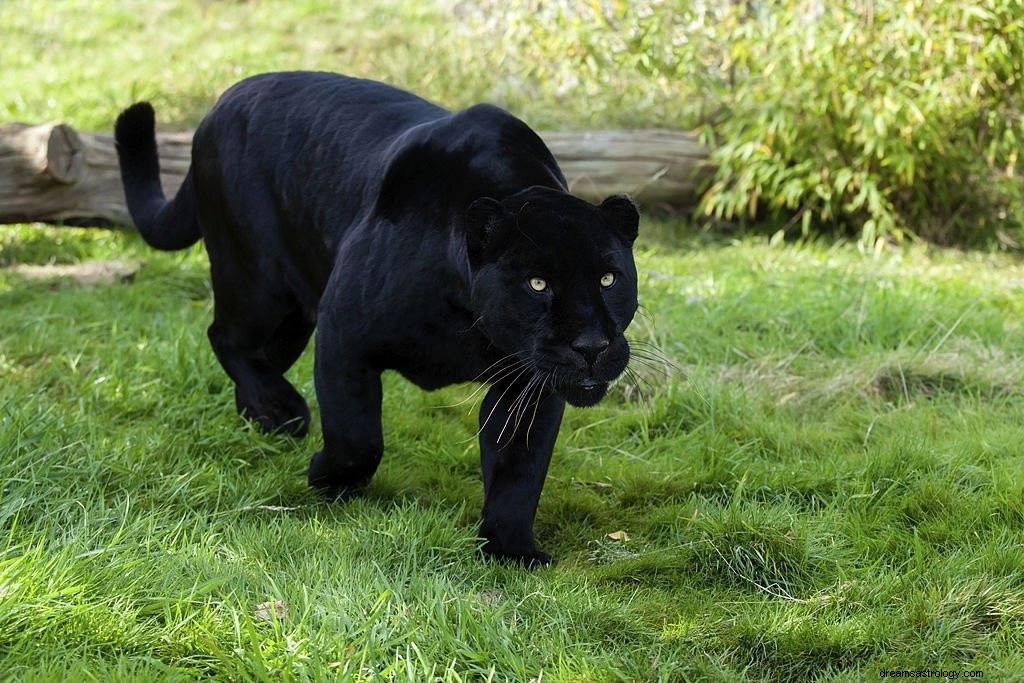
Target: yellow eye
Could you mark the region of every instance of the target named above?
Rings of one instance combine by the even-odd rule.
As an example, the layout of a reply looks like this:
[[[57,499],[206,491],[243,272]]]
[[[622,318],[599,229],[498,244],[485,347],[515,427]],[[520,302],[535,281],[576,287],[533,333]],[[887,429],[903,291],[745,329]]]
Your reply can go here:
[[[529,284],[532,289],[537,292],[541,292],[546,290],[548,286],[546,281],[544,279],[536,277],[529,278]]]
[[[602,275],[600,279],[600,283],[603,288],[607,288],[612,286],[615,281],[615,275],[610,272]]]

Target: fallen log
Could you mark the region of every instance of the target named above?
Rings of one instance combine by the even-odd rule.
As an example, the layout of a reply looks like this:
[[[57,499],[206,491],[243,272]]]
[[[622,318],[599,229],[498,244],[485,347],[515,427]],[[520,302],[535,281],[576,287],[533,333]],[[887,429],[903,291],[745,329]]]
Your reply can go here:
[[[556,158],[574,193],[591,201],[599,201],[612,194],[627,193],[646,206],[662,205],[682,210],[691,209],[697,204],[704,185],[713,173],[707,151],[695,133],[662,129],[637,129],[566,132],[544,131],[541,136]]]
[[[12,123],[0,124],[0,223],[36,222],[92,226],[132,226],[126,209],[113,140],[111,135],[79,132],[64,124],[33,125]],[[628,192],[642,204],[688,209],[696,204],[701,186],[711,171],[706,150],[692,133],[656,129],[621,131],[550,132],[540,134],[558,160],[575,194],[595,201],[613,193]],[[157,135],[163,187],[168,197],[177,191],[189,166],[191,133],[161,133]]]

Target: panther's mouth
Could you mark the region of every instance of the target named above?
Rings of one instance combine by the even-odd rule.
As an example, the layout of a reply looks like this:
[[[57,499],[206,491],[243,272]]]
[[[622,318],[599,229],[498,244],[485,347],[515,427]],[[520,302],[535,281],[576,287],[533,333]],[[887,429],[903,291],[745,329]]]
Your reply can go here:
[[[540,357],[534,363],[534,367],[550,381],[550,387],[570,405],[577,407],[590,407],[600,402],[607,394],[610,384],[624,372],[629,358],[628,345],[614,345],[593,362],[585,363],[578,353],[562,354],[561,358]]]
[[[578,407],[587,407],[595,405],[603,399],[607,392],[610,383],[591,378],[585,378],[580,381],[559,386],[556,391],[571,405]]]

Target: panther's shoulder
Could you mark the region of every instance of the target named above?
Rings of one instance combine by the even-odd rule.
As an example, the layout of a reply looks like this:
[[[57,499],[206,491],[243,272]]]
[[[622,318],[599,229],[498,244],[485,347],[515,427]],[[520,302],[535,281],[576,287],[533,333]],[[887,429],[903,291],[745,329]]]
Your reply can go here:
[[[538,134],[518,118],[496,105],[483,103],[475,105],[418,126],[403,136],[391,155],[381,184],[377,205],[379,213],[394,216],[405,211],[436,207],[460,212],[480,196],[506,197],[533,185],[564,189],[567,183],[553,155]]]

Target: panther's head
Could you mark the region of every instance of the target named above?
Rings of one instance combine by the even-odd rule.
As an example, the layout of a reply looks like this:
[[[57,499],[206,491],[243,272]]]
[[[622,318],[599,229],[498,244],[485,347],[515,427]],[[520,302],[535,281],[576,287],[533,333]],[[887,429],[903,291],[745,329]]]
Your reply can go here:
[[[598,206],[561,191],[535,186],[501,201],[485,197],[474,202],[466,212],[466,246],[471,272],[472,305],[480,328],[494,346],[547,383],[572,406],[593,406],[605,396],[609,383],[625,370],[631,351],[623,334],[637,310],[637,275],[631,247],[638,234],[639,215],[635,204],[625,195],[611,196]]]

